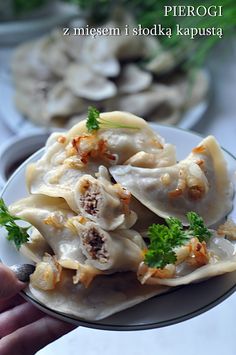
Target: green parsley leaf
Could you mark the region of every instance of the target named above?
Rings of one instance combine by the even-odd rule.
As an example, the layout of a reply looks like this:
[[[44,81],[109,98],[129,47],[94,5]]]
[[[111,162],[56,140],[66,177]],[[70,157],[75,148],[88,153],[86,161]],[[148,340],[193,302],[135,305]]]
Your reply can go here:
[[[187,218],[189,222],[189,231],[191,235],[198,238],[200,242],[205,241],[207,242],[210,238],[212,234],[209,230],[204,224],[204,222],[203,220],[197,213],[193,212],[188,212],[187,214]]]
[[[164,268],[168,264],[174,264],[176,260],[176,255],[173,248],[183,245],[188,238],[186,233],[183,229],[181,222],[176,218],[171,217],[171,218],[166,219],[167,227],[166,225],[154,224],[149,227],[148,231],[148,235],[150,239],[150,244],[144,259],[145,263],[151,267],[160,268]]]
[[[194,212],[187,213],[187,218],[190,224],[188,228],[184,229],[184,227],[179,219],[172,217],[166,219],[165,221],[167,225],[155,224],[151,225],[148,230],[148,235],[150,239],[150,243],[147,250],[145,254],[144,261],[149,267],[158,268],[164,268],[168,264],[173,264],[176,262],[177,258],[175,251],[175,248],[185,244],[191,237],[197,237],[200,242],[208,241],[211,235],[211,233],[204,224],[203,219]]]
[[[4,227],[7,230],[8,234],[7,238],[8,240],[13,242],[18,250],[19,250],[22,244],[26,243],[29,239],[29,235],[27,232],[30,227],[21,227],[14,222],[21,219],[17,217],[12,215],[11,215],[3,199],[0,199],[0,225]]]
[[[121,124],[100,118],[100,112],[95,108],[91,106],[88,109],[88,115],[86,123],[86,127],[89,133],[100,129],[101,128],[119,128],[136,129],[140,129],[139,127],[128,125]]]
[[[86,126],[89,132],[100,129],[99,128],[99,124],[100,126],[99,119],[100,113],[97,109],[93,107],[89,107],[88,110],[88,117],[86,122]]]

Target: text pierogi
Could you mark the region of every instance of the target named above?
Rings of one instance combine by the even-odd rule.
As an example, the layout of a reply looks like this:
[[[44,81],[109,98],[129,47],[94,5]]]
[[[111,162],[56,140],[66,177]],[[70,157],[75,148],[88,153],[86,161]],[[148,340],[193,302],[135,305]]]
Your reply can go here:
[[[90,107],[87,120],[82,121],[65,133],[53,133],[48,140],[42,158],[27,167],[26,178],[29,192],[29,196],[11,205],[9,209],[13,215],[32,224],[28,241],[21,246],[20,251],[36,262],[35,272],[31,275],[29,287],[35,298],[52,309],[86,320],[98,320],[139,303],[153,296],[167,291],[170,287],[189,283],[236,270],[236,260],[234,242],[236,232],[234,223],[228,221],[215,230],[209,228],[213,225],[222,224],[222,220],[232,208],[233,185],[229,177],[223,153],[213,136],[207,137],[181,161],[176,161],[175,146],[153,131],[144,120],[126,112],[101,113]]]

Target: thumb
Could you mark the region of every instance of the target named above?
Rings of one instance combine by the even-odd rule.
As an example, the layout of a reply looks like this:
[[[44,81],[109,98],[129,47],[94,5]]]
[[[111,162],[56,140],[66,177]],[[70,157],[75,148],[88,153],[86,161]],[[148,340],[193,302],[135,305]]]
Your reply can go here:
[[[26,284],[18,280],[13,272],[7,267],[0,263],[0,300],[10,298],[17,294],[18,292],[26,286]]]

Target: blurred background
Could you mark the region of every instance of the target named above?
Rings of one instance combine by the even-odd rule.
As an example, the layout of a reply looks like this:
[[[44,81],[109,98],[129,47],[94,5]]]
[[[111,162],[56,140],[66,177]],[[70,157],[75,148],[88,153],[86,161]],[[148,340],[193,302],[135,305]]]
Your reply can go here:
[[[235,155],[236,119],[236,5],[234,0],[214,1],[205,1],[204,5],[223,6],[223,17],[163,17],[163,5],[203,5],[200,1],[190,1],[122,0],[118,1],[106,0],[69,0],[65,1],[47,0],[0,0],[0,188],[19,164],[35,151],[43,146],[51,131],[67,129],[80,120],[86,118],[88,105],[93,105],[102,111],[121,110],[129,111],[142,117],[149,121],[176,126],[180,128],[193,130],[203,135],[212,134],[216,136],[222,146]],[[50,354],[54,351],[58,354],[75,354],[85,352],[89,354],[120,354],[120,344],[124,343],[122,353],[139,355],[150,350],[164,354],[181,354],[186,352],[190,355],[194,355],[200,352],[218,355],[222,353],[222,348],[229,355],[234,354],[236,296],[233,295],[225,302],[203,315],[181,324],[158,330],[126,333],[98,331],[80,328],[38,353],[42,355]],[[131,29],[139,24],[150,29],[155,23],[174,29],[177,22],[183,27],[221,27],[224,34],[222,40],[217,36],[198,37],[192,40],[184,36],[176,36],[174,30],[171,38],[163,36],[98,36],[94,38],[87,36],[63,36],[63,28],[84,27],[88,25],[95,28],[123,28],[128,24]]]

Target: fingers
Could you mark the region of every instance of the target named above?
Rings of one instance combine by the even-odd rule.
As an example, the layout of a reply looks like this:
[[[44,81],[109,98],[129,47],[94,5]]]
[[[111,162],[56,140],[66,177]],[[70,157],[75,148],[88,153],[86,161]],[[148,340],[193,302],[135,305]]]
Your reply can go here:
[[[19,328],[23,327],[28,324],[33,322],[43,317],[44,315],[45,314],[31,304],[25,302],[25,303],[21,304],[10,310],[6,311],[0,315],[0,338],[12,333]]]
[[[13,272],[8,268],[2,264],[0,264],[0,282],[2,286],[0,288],[0,300],[10,298],[17,294],[18,292],[26,286],[24,283],[18,280]]]
[[[4,286],[0,288],[0,312],[5,311],[0,317],[0,337],[3,337],[0,341],[0,355],[33,355],[40,349],[75,328],[74,326],[52,318],[48,316],[43,316],[43,313],[32,305],[24,302],[17,293],[27,285],[19,281],[11,270],[0,263],[0,283]]]
[[[25,300],[18,294],[10,299],[0,300],[0,313],[5,311],[16,306],[20,304],[25,303]]]
[[[74,326],[55,319],[48,316],[43,317],[35,322],[17,330],[13,333],[3,338],[0,342],[0,355],[32,355],[45,346],[58,338],[76,328]]]

